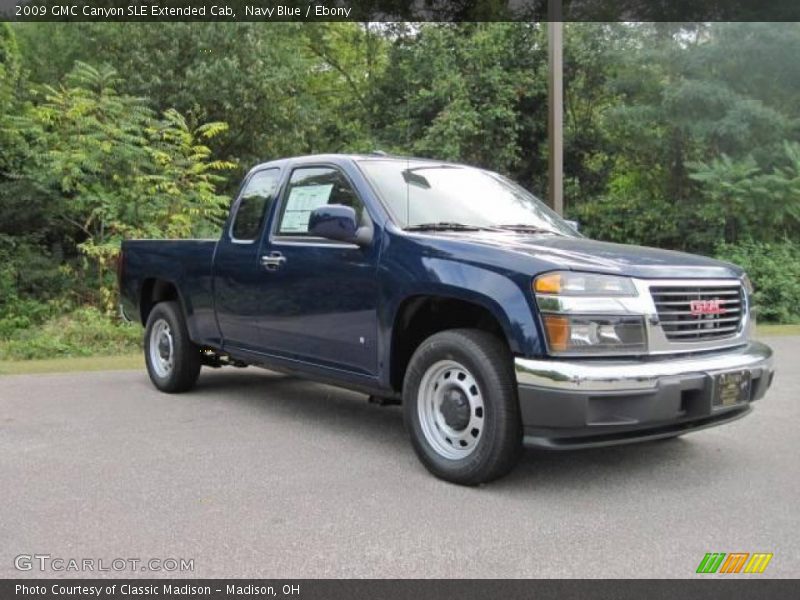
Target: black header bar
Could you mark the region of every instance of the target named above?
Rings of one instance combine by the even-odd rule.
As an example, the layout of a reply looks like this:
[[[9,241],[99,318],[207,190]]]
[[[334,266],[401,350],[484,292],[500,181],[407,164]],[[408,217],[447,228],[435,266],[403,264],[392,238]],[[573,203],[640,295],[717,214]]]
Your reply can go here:
[[[15,21],[152,21],[283,22],[331,21],[376,22],[406,21],[417,22],[554,21],[575,22],[651,21],[666,22],[736,21],[800,21],[800,0],[215,0],[0,0],[0,19]]]

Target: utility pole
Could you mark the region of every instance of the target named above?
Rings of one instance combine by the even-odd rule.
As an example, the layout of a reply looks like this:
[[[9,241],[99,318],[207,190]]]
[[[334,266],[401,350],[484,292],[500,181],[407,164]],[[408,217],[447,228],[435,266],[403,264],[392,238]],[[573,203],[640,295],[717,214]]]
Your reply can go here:
[[[548,20],[547,27],[548,49],[548,163],[549,179],[548,194],[549,204],[559,215],[563,215],[563,60],[563,28],[561,0],[548,0]]]

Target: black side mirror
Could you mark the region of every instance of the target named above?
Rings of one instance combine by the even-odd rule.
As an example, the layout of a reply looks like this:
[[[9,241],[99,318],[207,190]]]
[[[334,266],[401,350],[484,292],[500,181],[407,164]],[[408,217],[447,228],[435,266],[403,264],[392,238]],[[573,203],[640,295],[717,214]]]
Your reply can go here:
[[[349,206],[333,204],[315,208],[310,214],[308,231],[310,235],[338,241],[353,243],[360,245],[365,245],[372,241],[372,227],[358,227],[355,209]]]

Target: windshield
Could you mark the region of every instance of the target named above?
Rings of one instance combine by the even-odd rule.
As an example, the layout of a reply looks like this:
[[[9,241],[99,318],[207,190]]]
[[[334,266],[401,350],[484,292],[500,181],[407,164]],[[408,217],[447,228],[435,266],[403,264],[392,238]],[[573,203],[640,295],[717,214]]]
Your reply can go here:
[[[533,195],[517,184],[497,174],[471,167],[417,160],[367,159],[358,163],[387,206],[396,222],[404,229],[504,229],[528,232],[548,232],[569,235],[576,235],[571,227]]]

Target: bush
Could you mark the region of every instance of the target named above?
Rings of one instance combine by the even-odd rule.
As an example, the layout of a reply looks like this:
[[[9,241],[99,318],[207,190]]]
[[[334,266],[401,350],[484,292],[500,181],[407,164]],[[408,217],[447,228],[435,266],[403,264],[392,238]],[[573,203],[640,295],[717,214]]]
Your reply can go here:
[[[141,345],[142,332],[140,327],[118,321],[93,308],[82,308],[57,318],[49,320],[40,325],[12,331],[8,339],[0,342],[0,359],[20,360],[45,358],[90,356],[97,355],[113,355],[136,351]]]
[[[0,339],[11,339],[20,330],[31,327],[48,319],[52,313],[52,308],[50,304],[45,303],[30,299],[14,299],[14,304],[0,307]]]
[[[42,247],[41,241],[31,236],[20,235],[16,237],[0,232],[0,339],[12,338],[16,330],[34,326],[74,308],[70,296],[77,296],[85,284],[73,277],[71,267],[63,262],[60,256],[55,256]]]
[[[736,244],[722,244],[718,246],[716,254],[718,258],[738,264],[746,270],[753,283],[755,290],[755,306],[759,320],[769,322],[800,323],[800,244],[788,240],[783,242],[770,243],[749,241]]]
[[[591,238],[611,242],[644,245],[666,248],[684,249],[684,235],[681,228],[681,214],[676,206],[659,198],[631,195],[609,195],[598,199],[580,203],[569,208],[568,217],[577,220],[580,224],[582,233]]]

